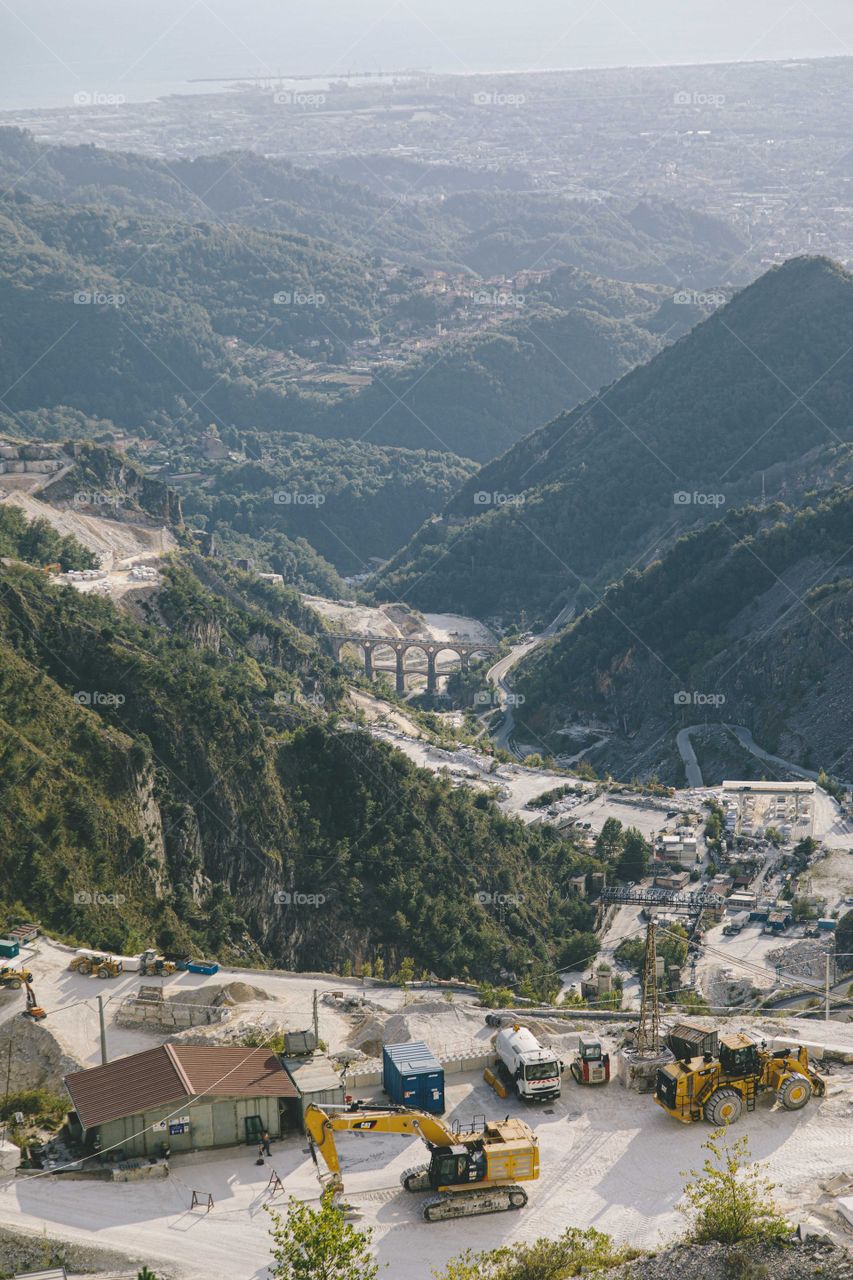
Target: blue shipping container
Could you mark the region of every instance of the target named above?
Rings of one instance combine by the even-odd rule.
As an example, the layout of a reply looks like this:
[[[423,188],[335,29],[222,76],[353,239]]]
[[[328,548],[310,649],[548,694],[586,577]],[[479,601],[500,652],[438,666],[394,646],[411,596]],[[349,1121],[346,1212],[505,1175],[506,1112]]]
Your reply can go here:
[[[445,1107],[445,1088],[443,1068],[424,1042],[409,1042],[404,1044],[388,1045],[383,1048],[383,1088],[394,1103],[436,1114],[443,1114]]]
[[[20,945],[16,940],[8,939],[0,939],[0,955],[4,958],[14,958],[18,956],[20,952]]]

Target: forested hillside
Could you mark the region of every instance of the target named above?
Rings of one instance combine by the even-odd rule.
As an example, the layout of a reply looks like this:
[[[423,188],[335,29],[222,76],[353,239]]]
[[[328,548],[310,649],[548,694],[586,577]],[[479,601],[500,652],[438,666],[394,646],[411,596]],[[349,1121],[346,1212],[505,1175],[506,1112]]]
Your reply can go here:
[[[736,232],[720,219],[666,202],[606,204],[535,192],[467,189],[444,198],[444,187],[416,204],[402,200],[382,181],[369,190],[370,168],[360,163],[353,172],[361,181],[352,181],[321,170],[301,168],[279,158],[236,152],[165,161],[93,147],[47,146],[22,129],[0,129],[0,180],[44,199],[89,205],[105,203],[125,211],[198,221],[216,221],[319,238],[354,251],[416,265],[465,270],[485,276],[568,265],[621,280],[657,282],[669,288],[681,280],[702,287],[719,284],[721,275],[745,249]],[[442,171],[435,166],[424,196]]]
[[[607,744],[594,757],[596,763],[621,774],[662,775],[667,781],[681,781],[673,737],[679,727],[708,721],[746,725],[765,749],[816,771],[820,766],[845,778],[850,775],[853,707],[850,678],[853,643],[853,489],[847,488],[793,510],[780,504],[737,512],[679,540],[670,552],[642,573],[632,572],[521,668],[516,684],[524,699],[524,726],[559,749],[564,726],[596,720],[612,732]]]
[[[488,798],[453,789],[349,723],[344,674],[322,650],[320,621],[290,593],[213,562],[178,558],[165,568],[166,580],[144,622],[22,566],[0,568],[0,742],[6,782],[0,816],[7,856],[0,898],[5,911],[24,911],[68,939],[122,951],[155,941],[160,948],[204,950],[223,957],[317,970],[382,958],[390,973],[405,955],[436,973],[495,977],[501,967],[574,962],[595,949],[590,908],[564,893],[568,875],[591,863],[550,832],[503,817]],[[518,904],[510,913],[494,913],[474,896],[484,890],[516,893]],[[74,899],[80,891],[112,895],[93,908]]]
[[[523,609],[529,618],[547,621],[584,587],[595,593],[635,562],[646,563],[677,534],[761,495],[763,480],[771,497],[843,481],[849,473],[850,403],[853,392],[853,276],[826,259],[802,258],[773,269],[678,342],[574,410],[528,436],[466,484],[448,507],[448,521],[428,524],[389,565],[378,585],[382,597],[404,596],[422,608],[444,607],[488,617],[517,617]]]
[[[251,455],[241,461],[218,464],[202,486],[195,479],[180,487],[185,494],[184,511],[191,524],[214,531],[222,546],[234,537],[253,540],[262,556],[282,533],[291,539],[304,538],[342,573],[355,574],[368,569],[371,558],[387,558],[430,516],[441,511],[452,494],[476,471],[476,465],[453,454],[383,448],[353,440],[322,440],[302,435],[280,436],[251,434]]]
[[[466,340],[437,361],[433,353],[381,378],[356,396],[331,406],[316,419],[315,428],[321,434],[368,436],[377,442],[449,449],[487,463],[554,414],[587,398],[590,392],[655,354],[665,343],[645,326],[655,312],[647,306],[631,318],[612,318],[595,311],[600,287],[611,283],[588,277],[584,301],[560,311],[534,299],[520,308],[521,317],[501,330]],[[670,341],[684,333],[692,317],[679,313],[667,337]]]

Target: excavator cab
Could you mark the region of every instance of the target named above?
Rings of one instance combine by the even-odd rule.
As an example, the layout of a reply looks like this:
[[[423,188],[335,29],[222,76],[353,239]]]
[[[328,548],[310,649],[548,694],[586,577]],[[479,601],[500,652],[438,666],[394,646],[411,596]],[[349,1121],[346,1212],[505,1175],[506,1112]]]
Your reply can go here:
[[[432,1152],[428,1173],[429,1185],[434,1190],[447,1186],[455,1186],[473,1184],[485,1180],[487,1172],[487,1160],[483,1149],[470,1150],[464,1146],[458,1145],[450,1148],[441,1148]]]

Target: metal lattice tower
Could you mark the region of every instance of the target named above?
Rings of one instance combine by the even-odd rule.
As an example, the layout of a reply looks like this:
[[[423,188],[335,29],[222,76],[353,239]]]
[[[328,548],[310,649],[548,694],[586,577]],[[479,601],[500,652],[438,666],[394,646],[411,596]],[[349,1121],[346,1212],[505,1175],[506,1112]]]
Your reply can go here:
[[[641,1006],[636,1045],[637,1051],[640,1055],[657,1055],[660,1050],[660,1012],[658,996],[655,927],[654,920],[648,923],[642,978]]]

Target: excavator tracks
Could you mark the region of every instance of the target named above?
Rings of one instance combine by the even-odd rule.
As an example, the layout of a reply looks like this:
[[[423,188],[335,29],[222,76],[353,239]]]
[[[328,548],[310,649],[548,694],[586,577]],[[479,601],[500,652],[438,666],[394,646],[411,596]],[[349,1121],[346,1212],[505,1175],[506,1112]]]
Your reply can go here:
[[[406,1169],[402,1174],[400,1180],[402,1186],[409,1192],[421,1192],[430,1190],[429,1175],[429,1168],[425,1165]]]
[[[424,1204],[422,1212],[425,1222],[433,1222],[505,1211],[523,1208],[529,1199],[526,1192],[521,1186],[506,1186],[436,1195]]]

